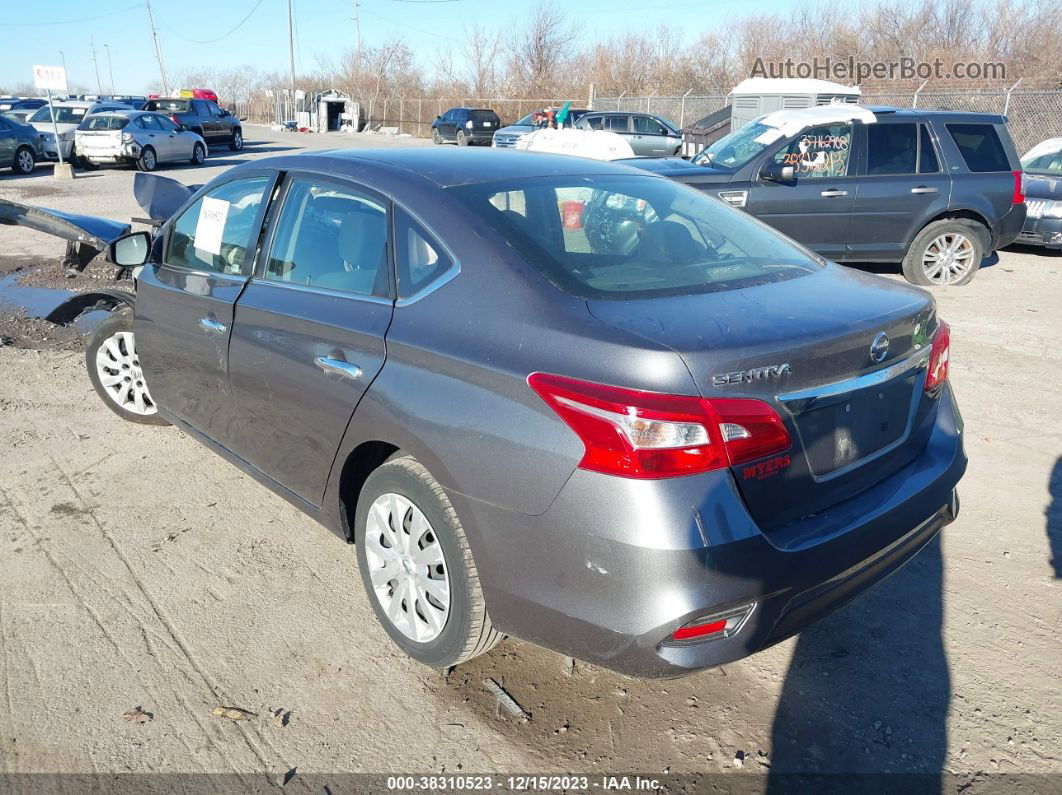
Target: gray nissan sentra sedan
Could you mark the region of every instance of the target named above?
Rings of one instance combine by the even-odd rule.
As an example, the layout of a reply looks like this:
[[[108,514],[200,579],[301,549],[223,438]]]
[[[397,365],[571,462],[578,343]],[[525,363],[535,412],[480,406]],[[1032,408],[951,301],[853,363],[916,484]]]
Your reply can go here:
[[[357,547],[358,571],[379,621],[397,645],[420,662],[443,668],[470,659],[511,635],[630,675],[669,677],[738,659],[790,636],[898,569],[957,515],[955,488],[965,469],[961,419],[948,382],[949,333],[927,292],[833,265],[738,210],[679,183],[629,167],[569,157],[504,151],[417,149],[323,152],[265,159],[235,167],[180,202],[152,236],[138,232],[112,242],[110,255],[118,265],[139,266],[134,311],[117,310],[97,329],[86,354],[90,378],[111,409],[127,419],[180,427]]]

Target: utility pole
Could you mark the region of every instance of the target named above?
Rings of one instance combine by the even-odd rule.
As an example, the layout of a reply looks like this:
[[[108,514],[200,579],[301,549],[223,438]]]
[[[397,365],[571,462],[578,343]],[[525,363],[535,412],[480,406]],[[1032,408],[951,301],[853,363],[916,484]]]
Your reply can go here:
[[[59,49],[58,51],[61,57],[61,59],[64,71],[65,73],[66,69],[65,55],[63,51],[64,50]]]
[[[360,0],[353,0],[354,8],[354,16],[356,39],[357,57],[360,61],[362,44],[360,29]]]
[[[289,50],[290,82],[290,99],[293,118],[295,114],[294,106],[296,86],[294,54],[292,0],[287,0],[289,37]]]
[[[93,38],[90,34],[90,45],[92,54],[92,58],[97,82],[98,95],[102,95],[102,86],[100,80],[95,47]]]
[[[162,95],[169,95],[169,89],[166,76],[161,45],[154,22],[150,4],[150,0],[145,0],[149,21],[151,31],[154,42],[157,61],[159,66],[162,86]]]
[[[115,91],[113,79],[113,69],[110,50],[108,44],[104,44],[105,49],[107,54],[110,89],[111,94],[113,95]]]

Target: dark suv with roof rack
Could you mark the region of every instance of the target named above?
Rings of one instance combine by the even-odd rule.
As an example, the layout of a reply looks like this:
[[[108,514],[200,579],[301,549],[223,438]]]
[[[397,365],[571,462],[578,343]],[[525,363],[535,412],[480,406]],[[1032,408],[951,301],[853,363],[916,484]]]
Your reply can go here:
[[[494,134],[501,126],[500,118],[494,110],[482,108],[453,108],[436,118],[432,124],[431,137],[435,144],[452,141],[461,146],[472,144],[490,145]]]
[[[971,281],[985,255],[1016,240],[1026,218],[1023,172],[1003,116],[992,114],[834,105],[769,113],[711,144],[689,162],[678,158],[639,159],[630,163],[691,185],[742,208],[826,258],[839,262],[899,262],[908,281],[925,286],[961,285]]]

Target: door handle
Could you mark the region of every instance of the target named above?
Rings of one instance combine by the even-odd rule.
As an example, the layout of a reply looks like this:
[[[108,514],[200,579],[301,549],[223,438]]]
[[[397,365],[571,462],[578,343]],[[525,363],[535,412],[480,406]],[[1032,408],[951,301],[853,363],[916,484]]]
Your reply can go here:
[[[342,360],[324,356],[318,356],[314,358],[314,364],[327,374],[333,374],[354,380],[360,378],[362,374],[362,369],[358,366]]]
[[[840,197],[847,196],[848,192],[843,190],[831,189],[827,189],[829,190],[824,190],[819,194],[824,197]]]
[[[909,190],[913,194],[930,194],[938,192],[937,188],[925,186],[918,186]]]
[[[226,325],[210,318],[201,318],[198,323],[203,329],[209,333],[218,334],[222,334],[226,331],[227,327]]]

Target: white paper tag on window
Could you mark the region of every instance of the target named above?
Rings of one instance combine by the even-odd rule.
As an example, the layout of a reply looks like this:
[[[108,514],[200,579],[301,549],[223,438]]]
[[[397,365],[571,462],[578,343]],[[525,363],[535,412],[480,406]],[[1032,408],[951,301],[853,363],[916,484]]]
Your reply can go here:
[[[220,255],[222,238],[230,203],[224,200],[204,196],[201,206],[194,236],[194,246],[196,250],[213,255]]]

